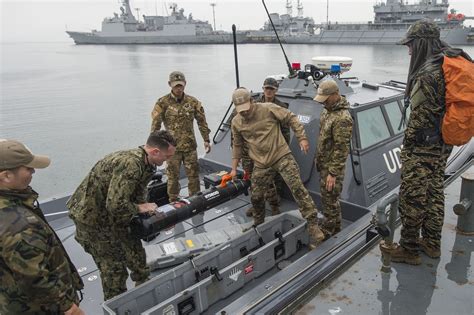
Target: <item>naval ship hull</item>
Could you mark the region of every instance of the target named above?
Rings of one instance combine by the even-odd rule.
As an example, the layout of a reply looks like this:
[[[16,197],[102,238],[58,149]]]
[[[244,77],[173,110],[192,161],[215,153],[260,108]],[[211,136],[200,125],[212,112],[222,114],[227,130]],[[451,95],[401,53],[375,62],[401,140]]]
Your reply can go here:
[[[94,33],[88,32],[75,32],[67,31],[66,33],[72,38],[77,45],[90,44],[229,44],[233,43],[232,35],[230,34],[189,35],[167,36],[152,34],[155,32],[130,32],[130,35],[125,34],[121,35],[104,35],[99,32]],[[243,35],[241,36],[237,35],[237,42],[243,42]]]
[[[308,34],[300,33],[280,36],[281,41],[288,44],[339,44],[346,45],[350,44],[359,45],[394,45],[405,36],[407,30],[323,30],[318,34]],[[442,40],[451,45],[474,45],[474,29],[468,28],[460,28],[458,29],[449,29],[441,30],[440,36]],[[247,33],[246,43],[277,43],[277,39],[273,32],[261,31],[256,31]]]
[[[367,44],[374,45],[395,44],[406,35],[406,30],[344,30],[326,30],[317,35],[304,35],[288,36],[284,37],[286,43],[303,44]],[[464,28],[466,29],[457,29],[441,30],[440,38],[444,41],[451,45],[474,45],[474,29]]]

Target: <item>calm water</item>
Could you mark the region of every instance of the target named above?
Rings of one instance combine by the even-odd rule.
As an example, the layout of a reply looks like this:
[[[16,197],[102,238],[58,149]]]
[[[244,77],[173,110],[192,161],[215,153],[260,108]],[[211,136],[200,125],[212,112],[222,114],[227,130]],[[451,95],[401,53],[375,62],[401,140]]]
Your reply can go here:
[[[72,192],[95,162],[109,152],[135,147],[145,142],[150,126],[150,113],[157,98],[170,91],[167,85],[168,75],[173,70],[184,71],[188,82],[186,92],[200,99],[205,107],[209,125],[213,133],[230,103],[231,95],[235,85],[233,50],[232,45],[200,46],[78,46],[68,43],[23,43],[19,44],[1,44],[1,72],[0,137],[20,139],[36,153],[49,155],[53,161],[50,168],[36,172],[32,186],[41,194],[42,199],[63,196]],[[379,82],[392,79],[405,81],[409,59],[406,48],[397,46],[382,47],[378,46],[293,45],[285,47],[290,60],[309,64],[312,56],[333,55],[349,56],[354,59],[353,70],[347,74],[371,82]],[[239,47],[240,85],[259,91],[266,75],[286,73],[287,68],[278,45],[243,45]],[[470,54],[474,56],[474,47],[464,47]],[[202,141],[199,135],[199,153],[203,152]]]

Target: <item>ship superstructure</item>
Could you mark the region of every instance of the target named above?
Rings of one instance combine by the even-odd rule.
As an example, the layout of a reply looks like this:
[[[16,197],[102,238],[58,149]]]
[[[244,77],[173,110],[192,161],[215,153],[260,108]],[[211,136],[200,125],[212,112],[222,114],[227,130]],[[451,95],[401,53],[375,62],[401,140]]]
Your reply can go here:
[[[474,19],[474,17],[470,17],[458,12],[454,9],[449,10],[450,5],[448,0],[420,0],[410,4],[401,0],[388,0],[381,1],[374,5],[374,20],[367,23],[341,23],[328,21],[319,24],[315,26],[316,30],[313,34],[308,34],[303,32],[296,34],[291,34],[282,38],[288,43],[297,43],[314,44],[318,43],[333,44],[394,44],[402,38],[409,27],[416,21],[422,19],[428,19],[434,21],[441,28],[441,39],[449,44],[456,45],[474,45],[474,28],[464,26],[464,22],[469,19]]]
[[[260,30],[253,30],[241,31],[237,33],[237,43],[277,43],[276,37],[272,30],[272,22],[283,42],[295,44],[395,44],[404,36],[409,26],[419,19],[425,18],[430,19],[437,23],[441,30],[441,39],[452,45],[474,45],[474,28],[465,26],[464,22],[472,17],[459,13],[454,9],[449,9],[449,0],[419,0],[412,4],[399,0],[389,0],[381,1],[374,5],[374,20],[366,23],[343,23],[327,21],[317,24],[312,17],[304,16],[302,0],[296,0],[297,15],[293,14],[293,0],[286,0],[286,14],[271,13],[269,19]],[[232,35],[227,32],[217,30],[207,21],[195,20],[191,14],[186,16],[183,9],[174,3],[170,5],[171,13],[165,16],[149,16],[143,15],[143,20],[134,16],[130,7],[130,0],[122,0],[121,14],[114,13],[113,17],[103,19],[101,31],[81,32],[66,31],[76,44],[232,44]]]
[[[130,7],[130,0],[122,0],[121,13],[114,13],[113,17],[104,19],[102,23],[102,27],[101,31],[93,30],[90,32],[79,32],[67,31],[68,35],[72,38],[76,44],[226,44],[232,42],[232,37],[230,33],[214,30],[209,22],[194,19],[192,14],[185,16],[183,8],[179,8],[175,2],[170,5],[171,13],[166,16],[151,16],[143,15],[143,21],[139,21],[133,14]]]

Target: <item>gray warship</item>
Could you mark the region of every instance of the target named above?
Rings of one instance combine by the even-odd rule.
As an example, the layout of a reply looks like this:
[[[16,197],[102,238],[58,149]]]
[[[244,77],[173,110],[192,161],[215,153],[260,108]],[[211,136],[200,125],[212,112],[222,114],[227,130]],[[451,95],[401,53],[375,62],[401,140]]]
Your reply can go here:
[[[413,4],[400,0],[390,0],[382,1],[374,5],[375,19],[366,23],[342,23],[326,21],[325,23],[315,24],[312,18],[303,17],[303,4],[298,0],[298,15],[293,18],[291,0],[287,0],[286,7],[288,13],[280,15],[275,13],[270,16],[278,31],[282,42],[290,44],[357,44],[386,45],[394,44],[403,37],[409,26],[418,20],[425,18],[432,20],[437,23],[441,30],[441,39],[451,45],[474,45],[474,28],[464,26],[465,21],[473,18],[458,12],[454,9],[449,10],[449,0],[419,0]],[[268,20],[260,31],[248,31],[246,38],[246,42],[258,43],[262,42],[271,43],[277,43],[276,37],[272,32],[272,26]]]
[[[179,8],[175,2],[170,5],[171,13],[167,16],[149,16],[143,15],[143,21],[139,21],[133,14],[130,7],[130,0],[121,0],[120,14],[114,13],[114,17],[104,19],[102,23],[102,27],[101,31],[94,30],[87,32],[65,31],[77,44],[187,44],[232,44],[232,33],[221,31],[213,30],[211,24],[206,21],[195,20],[191,13],[186,18],[183,8]],[[243,35],[237,34],[237,40],[242,41]]]

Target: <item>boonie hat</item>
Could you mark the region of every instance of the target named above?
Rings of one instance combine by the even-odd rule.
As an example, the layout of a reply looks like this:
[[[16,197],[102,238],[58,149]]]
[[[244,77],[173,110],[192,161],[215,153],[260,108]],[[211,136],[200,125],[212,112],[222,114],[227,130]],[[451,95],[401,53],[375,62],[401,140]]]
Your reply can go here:
[[[405,45],[417,38],[427,38],[440,39],[440,30],[438,26],[433,22],[427,19],[423,19],[416,22],[410,26],[404,38],[396,43],[400,45]]]
[[[233,92],[232,99],[233,103],[238,113],[244,111],[249,110],[250,108],[251,96],[249,91],[245,88],[241,87],[242,88],[238,88]]]
[[[0,139],[0,170],[4,170],[13,169],[20,166],[24,166],[32,168],[46,168],[51,163],[50,159],[46,156],[39,155],[35,155],[24,145],[18,141],[14,140],[4,139]]]
[[[314,100],[320,103],[322,103],[327,100],[328,97],[333,94],[339,92],[339,88],[336,82],[332,80],[326,80],[321,83],[318,88],[316,98],[315,96]]]
[[[185,86],[186,85],[186,81],[185,77],[183,73],[179,71],[173,71],[169,76],[169,83],[172,88],[176,86],[177,85],[181,85]]]
[[[269,77],[264,80],[263,87],[265,88],[269,88],[278,89],[279,85],[276,79]]]

